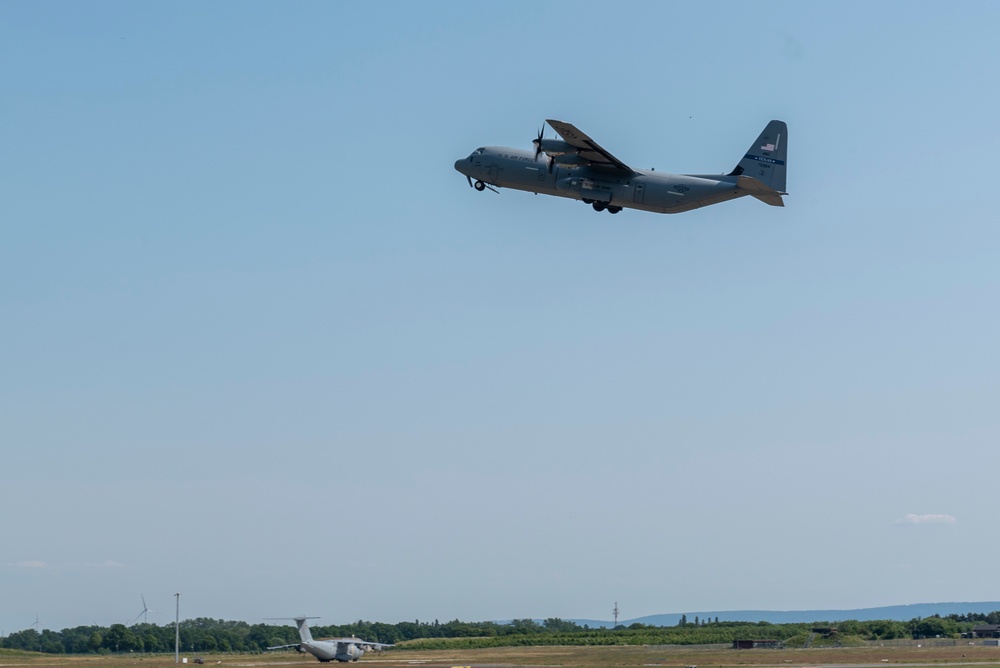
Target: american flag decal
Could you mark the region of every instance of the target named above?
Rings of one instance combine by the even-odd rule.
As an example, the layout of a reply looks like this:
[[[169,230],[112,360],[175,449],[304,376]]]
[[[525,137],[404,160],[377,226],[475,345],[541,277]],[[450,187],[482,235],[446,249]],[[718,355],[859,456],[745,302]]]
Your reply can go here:
[[[764,151],[774,151],[775,149],[775,145],[771,143],[770,143],[763,145],[759,148]]]

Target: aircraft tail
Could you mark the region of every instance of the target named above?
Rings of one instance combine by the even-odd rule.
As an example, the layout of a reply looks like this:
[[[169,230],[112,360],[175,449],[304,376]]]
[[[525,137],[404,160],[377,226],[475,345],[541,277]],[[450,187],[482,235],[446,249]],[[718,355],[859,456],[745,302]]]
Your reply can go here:
[[[293,619],[296,622],[300,637],[300,640],[304,643],[309,642],[313,642],[313,640],[309,626],[307,621],[310,617],[297,617]],[[314,619],[317,617],[312,617]]]
[[[785,194],[787,158],[788,134],[786,122],[777,120],[772,119],[729,176],[749,177],[765,186],[768,192],[749,192],[755,197],[769,204],[778,205],[773,199],[780,201],[779,195]],[[746,190],[754,190],[747,186]]]

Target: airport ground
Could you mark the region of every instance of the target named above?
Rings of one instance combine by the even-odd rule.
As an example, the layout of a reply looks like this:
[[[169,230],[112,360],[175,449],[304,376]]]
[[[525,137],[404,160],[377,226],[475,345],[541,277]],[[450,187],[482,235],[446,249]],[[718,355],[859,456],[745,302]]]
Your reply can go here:
[[[961,644],[945,646],[908,644],[892,646],[869,645],[864,647],[768,650],[763,649],[737,650],[720,646],[676,646],[524,647],[466,650],[431,651],[390,651],[380,655],[367,655],[357,664],[357,668],[407,668],[684,668],[691,665],[700,668],[873,668],[895,664],[916,667],[1000,665],[1000,648]],[[0,651],[0,668],[167,668],[175,666],[174,655],[91,655],[69,656]],[[217,665],[246,668],[258,668],[296,666],[312,667],[321,665],[313,657],[289,652],[270,654],[227,654],[188,656],[188,664],[183,668],[194,668],[193,658],[202,658],[206,666]]]

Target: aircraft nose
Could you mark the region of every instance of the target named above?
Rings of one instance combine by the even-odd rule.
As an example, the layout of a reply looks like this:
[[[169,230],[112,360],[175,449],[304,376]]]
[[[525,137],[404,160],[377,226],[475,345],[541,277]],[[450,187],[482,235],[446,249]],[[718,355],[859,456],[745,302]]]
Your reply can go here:
[[[463,159],[456,160],[454,165],[455,169],[461,173],[464,173],[462,167],[465,162],[464,158]]]

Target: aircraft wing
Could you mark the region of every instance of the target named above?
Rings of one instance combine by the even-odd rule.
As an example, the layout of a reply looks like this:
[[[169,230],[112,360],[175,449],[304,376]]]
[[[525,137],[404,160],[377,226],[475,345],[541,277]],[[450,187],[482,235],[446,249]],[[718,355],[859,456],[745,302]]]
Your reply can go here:
[[[565,142],[579,150],[578,155],[596,165],[602,165],[612,167],[632,174],[634,171],[599,145],[587,135],[571,124],[556,120],[548,119],[547,123],[562,137]]]
[[[355,638],[337,638],[329,639],[330,641],[342,644],[351,644],[380,649],[384,647],[390,647],[394,646],[393,644],[365,641],[359,638]]]
[[[270,650],[274,650],[295,647],[299,647],[300,643],[294,643],[294,644],[275,646],[268,647],[265,649]]]

